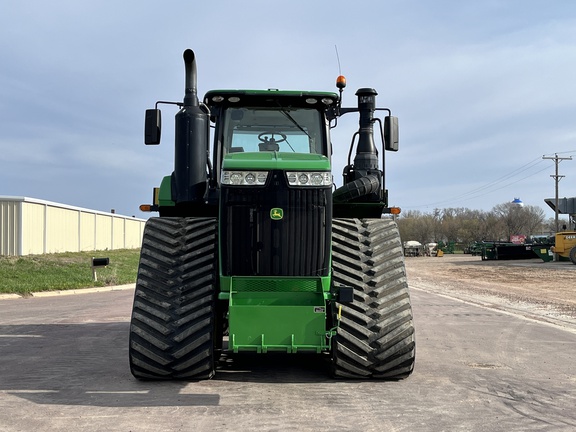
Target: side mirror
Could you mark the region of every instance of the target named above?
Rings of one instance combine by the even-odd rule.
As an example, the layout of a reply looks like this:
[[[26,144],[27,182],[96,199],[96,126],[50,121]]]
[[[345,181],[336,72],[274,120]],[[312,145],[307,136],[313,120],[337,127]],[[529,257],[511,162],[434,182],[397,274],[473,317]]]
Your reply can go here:
[[[384,123],[384,129],[385,149],[389,151],[398,151],[399,145],[399,137],[398,118],[393,116],[386,116]]]
[[[147,109],[145,115],[145,145],[156,145],[160,143],[161,133],[161,111],[158,109]]]

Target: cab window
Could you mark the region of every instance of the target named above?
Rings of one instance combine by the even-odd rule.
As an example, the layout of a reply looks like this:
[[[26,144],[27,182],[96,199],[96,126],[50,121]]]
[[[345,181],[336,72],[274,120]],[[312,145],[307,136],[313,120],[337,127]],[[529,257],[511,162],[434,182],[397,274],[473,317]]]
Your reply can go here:
[[[320,112],[314,109],[302,108],[263,108],[244,107],[240,108],[227,108],[224,113],[224,120],[223,143],[225,153],[273,151],[295,153],[306,153],[325,154],[322,137],[323,125]]]

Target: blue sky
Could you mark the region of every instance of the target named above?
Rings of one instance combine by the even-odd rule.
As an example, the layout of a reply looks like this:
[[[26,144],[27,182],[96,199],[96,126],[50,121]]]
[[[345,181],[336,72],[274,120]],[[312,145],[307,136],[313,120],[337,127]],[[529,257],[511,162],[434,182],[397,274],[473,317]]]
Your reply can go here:
[[[0,22],[0,195],[25,196],[145,218],[137,206],[151,201],[151,189],[173,170],[172,107],[163,108],[163,140],[160,146],[143,146],[143,112],[158,100],[181,101],[184,87],[182,52],[191,47],[197,54],[199,94],[217,88],[270,88],[335,91],[334,80],[339,73],[335,45],[339,53],[341,69],[348,82],[343,105],[353,107],[357,88],[372,87],[378,91],[378,106],[391,108],[400,121],[400,152],[387,154],[386,179],[392,205],[428,212],[437,207],[465,207],[485,210],[518,197],[526,204],[542,207],[551,218],[554,214],[543,201],[554,196],[554,163],[541,157],[556,154],[575,159],[560,163],[560,197],[576,195],[576,3],[565,1],[489,1],[477,2],[412,0],[400,1],[209,1],[27,1],[4,0]],[[338,184],[358,118],[348,113],[333,132],[335,177]]]

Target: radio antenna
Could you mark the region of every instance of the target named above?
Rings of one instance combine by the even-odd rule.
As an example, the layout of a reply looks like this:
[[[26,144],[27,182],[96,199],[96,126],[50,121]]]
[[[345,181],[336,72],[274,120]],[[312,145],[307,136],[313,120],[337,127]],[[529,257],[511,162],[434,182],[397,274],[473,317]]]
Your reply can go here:
[[[338,66],[339,72],[338,74],[341,75],[341,68],[339,56],[337,45],[335,45],[335,49],[336,53]]]
[[[336,86],[339,91],[339,97],[337,106],[335,108],[335,115],[336,121],[333,127],[336,127],[337,123],[337,118],[340,114],[341,105],[342,101],[342,96],[343,90],[346,86],[346,79],[341,73],[341,67],[339,55],[337,46],[335,43],[335,49],[338,63],[339,75],[336,80]]]

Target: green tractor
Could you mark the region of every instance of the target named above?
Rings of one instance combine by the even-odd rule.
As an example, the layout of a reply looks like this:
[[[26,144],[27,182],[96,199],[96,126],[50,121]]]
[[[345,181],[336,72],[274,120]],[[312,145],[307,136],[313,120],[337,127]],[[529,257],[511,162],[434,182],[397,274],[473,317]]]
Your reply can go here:
[[[209,90],[202,102],[198,99],[195,56],[191,49],[183,52],[186,71],[184,102],[156,102],[156,107],[146,111],[145,144],[159,144],[161,127],[160,103],[171,103],[181,107],[175,118],[175,169],[154,191],[154,203],[140,208],[159,212],[159,216],[148,219],[144,232],[130,327],[129,355],[131,372],[138,379],[209,379],[215,375],[221,353],[316,353],[327,358],[335,377],[396,380],[408,377],[414,368],[415,342],[413,319],[401,241],[394,219],[382,214],[398,213],[399,209],[389,207],[373,131],[376,122],[386,150],[398,150],[398,124],[388,108],[384,123],[374,116],[376,90],[369,88],[359,89],[357,108],[341,107],[344,76],[337,80],[339,92],[252,90]],[[332,146],[329,133],[341,114],[359,112],[359,129],[352,139],[342,187],[334,190],[331,168]],[[357,139],[355,159],[350,160]]]

